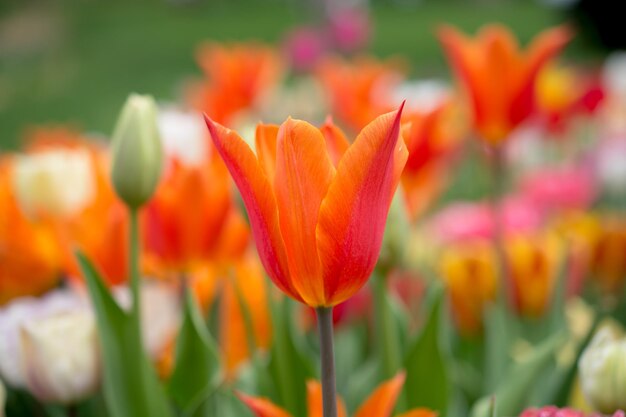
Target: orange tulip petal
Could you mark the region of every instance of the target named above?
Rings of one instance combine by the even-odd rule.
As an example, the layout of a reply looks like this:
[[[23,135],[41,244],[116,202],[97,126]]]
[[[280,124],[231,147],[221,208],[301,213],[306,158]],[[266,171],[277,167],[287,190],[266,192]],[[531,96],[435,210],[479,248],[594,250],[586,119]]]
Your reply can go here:
[[[308,417],[323,417],[323,399],[322,388],[321,384],[317,381],[307,381],[307,393],[308,413]],[[344,403],[339,397],[337,400],[337,405],[338,417],[346,417],[347,415],[346,409]]]
[[[324,284],[322,280],[321,267],[317,253],[316,230],[320,206],[327,192],[335,170],[328,156],[324,138],[319,130],[306,122],[288,119],[281,127],[278,135],[275,186],[282,237],[286,248],[291,280],[296,289],[307,304],[315,307],[325,305]]]
[[[324,270],[324,279],[327,305],[335,305],[347,299],[366,282],[373,269],[378,258],[389,207],[407,157],[407,149],[399,135],[402,107],[397,111],[382,115],[365,127],[340,161],[336,175],[320,208],[317,236],[319,254]]]
[[[350,143],[341,129],[335,125],[331,117],[329,116],[320,128],[320,130],[324,136],[327,148],[334,166],[337,167],[340,160],[349,147]]]
[[[257,417],[293,417],[289,413],[274,404],[268,400],[263,398],[258,398],[245,395],[241,393],[237,393],[238,397],[248,406]]]
[[[535,38],[527,50],[525,82],[520,87],[519,95],[513,105],[510,116],[516,122],[521,121],[524,117],[524,109],[533,106],[535,90],[535,80],[541,68],[551,59],[564,48],[566,44],[570,41],[573,35],[571,30],[566,26],[561,26],[544,31]]]
[[[264,172],[254,154],[247,144],[233,131],[215,123],[205,115],[205,120],[211,136],[216,148],[222,157],[240,191],[249,216],[257,249],[263,264],[270,277],[281,290],[297,300],[302,300],[290,282],[285,246],[281,236],[276,201],[272,188]]]
[[[275,177],[276,155],[277,138],[279,127],[278,125],[258,124],[256,129],[255,140],[256,152],[259,160],[270,182],[273,182]]]
[[[393,411],[397,399],[399,395],[405,380],[405,373],[400,373],[392,379],[381,384],[367,400],[357,411],[353,417],[370,417],[374,416],[379,417],[389,417]]]

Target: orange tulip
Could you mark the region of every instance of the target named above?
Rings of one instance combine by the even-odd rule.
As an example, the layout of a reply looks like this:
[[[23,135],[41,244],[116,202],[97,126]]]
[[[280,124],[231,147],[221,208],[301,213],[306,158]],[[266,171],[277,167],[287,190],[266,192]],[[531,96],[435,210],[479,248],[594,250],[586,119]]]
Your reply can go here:
[[[58,282],[61,275],[62,255],[58,247],[53,227],[48,222],[38,222],[28,219],[19,208],[12,190],[10,175],[12,160],[3,157],[0,161],[0,306],[16,297],[31,295],[38,295],[54,287]]]
[[[527,317],[536,318],[541,317],[551,302],[562,261],[562,249],[559,239],[551,234],[535,236],[512,236],[506,243],[506,250],[515,306],[520,314]]]
[[[516,40],[507,28],[497,25],[490,25],[482,29],[474,39],[469,39],[451,27],[444,27],[439,32],[439,38],[458,77],[465,89],[470,100],[473,113],[474,128],[484,141],[491,145],[497,145],[504,141],[510,133],[532,114],[535,106],[535,82],[540,69],[565,46],[572,36],[570,30],[564,27],[558,27],[541,33],[525,51],[521,50]]]
[[[56,245],[63,253],[63,269],[72,280],[80,276],[80,271],[73,252],[78,248],[90,258],[105,280],[112,285],[118,285],[127,279],[126,242],[127,219],[125,207],[117,198],[111,184],[108,170],[109,162],[109,155],[104,145],[90,140],[76,131],[59,127],[33,129],[27,137],[27,154],[59,153],[76,151],[87,156],[89,173],[93,180],[91,195],[79,209],[68,215],[60,216],[42,212],[55,226],[57,240]],[[73,187],[72,183],[66,182],[67,187]]]
[[[153,197],[143,211],[142,219],[144,228],[144,246],[146,253],[146,261],[152,273],[157,275],[172,272],[189,272],[201,264],[220,256],[236,256],[245,250],[248,240],[248,231],[245,221],[237,211],[233,203],[228,173],[217,153],[213,152],[202,165],[196,166],[183,164],[177,160],[172,160],[161,181]]]
[[[462,135],[460,131],[458,121],[454,120],[455,110],[450,101],[444,101],[433,109],[422,112],[414,112],[404,118],[403,135],[409,154],[405,168],[402,175],[402,186],[410,218],[414,220],[432,203],[443,188],[445,183],[447,162],[449,162],[452,152],[458,147]]]
[[[280,78],[282,63],[278,53],[270,47],[254,43],[241,43],[228,46],[214,43],[209,43],[199,46],[197,54],[197,61],[208,79],[190,90],[190,101],[198,109],[208,114],[218,122],[228,124],[241,112],[253,108],[263,96],[267,94]]]
[[[460,331],[464,334],[474,334],[482,330],[482,319],[485,307],[495,299],[497,287],[497,267],[492,247],[487,241],[479,241],[451,247],[444,252],[440,261],[440,273],[445,282],[451,302],[453,315]]]
[[[111,285],[118,285],[127,281],[127,264],[128,248],[127,235],[129,223],[126,208],[116,196],[110,182],[108,155],[101,152],[93,155],[96,174],[96,196],[93,202],[80,213],[64,224],[65,231],[64,236],[67,253],[67,267],[70,277],[77,277],[81,273],[73,251],[77,248],[90,258],[105,281]]]
[[[594,279],[605,292],[616,293],[623,288],[624,282],[626,279],[626,222],[624,218],[614,217],[609,217],[602,222],[601,229],[596,241],[592,252],[591,265]]]
[[[404,79],[399,63],[393,60],[381,61],[371,57],[359,57],[352,61],[346,61],[337,57],[332,57],[323,61],[317,70],[317,77],[320,81],[329,99],[332,111],[344,123],[356,133],[365,126],[378,115],[393,110],[393,101],[390,93],[395,85]]]
[[[254,353],[249,351],[251,347],[264,349],[269,347],[272,333],[265,280],[261,266],[255,256],[245,256],[233,265],[232,272],[222,279],[222,296],[220,304],[220,316],[222,323],[219,338],[224,360],[227,376],[235,376],[238,367]],[[251,321],[253,335],[248,335],[246,327],[246,314]],[[247,340],[252,336],[254,340]]]
[[[379,117],[363,129],[335,166],[329,153],[324,136],[320,130],[303,121],[289,119],[282,124],[274,139],[269,129],[261,128],[266,134],[256,137],[258,141],[276,142],[276,146],[256,146],[269,152],[260,151],[258,157],[236,133],[206,118],[208,128],[216,147],[224,160],[240,191],[247,209],[260,258],[270,277],[281,290],[293,298],[313,307],[330,307],[348,299],[364,285],[373,270],[379,254],[388,211],[407,157],[407,151],[400,137],[401,109]]]
[[[400,374],[390,380],[385,382],[379,386],[359,409],[355,412],[354,417],[387,417],[391,416],[397,399],[403,386],[405,377],[404,374]],[[290,414],[272,403],[267,399],[248,396],[240,393],[239,396],[246,405],[254,412],[257,417],[292,417]],[[322,417],[322,389],[320,384],[315,381],[309,381],[307,384],[308,417]],[[395,417],[436,417],[437,413],[424,408],[418,408]],[[338,401],[338,417],[347,417],[347,412],[343,403],[340,398]]]

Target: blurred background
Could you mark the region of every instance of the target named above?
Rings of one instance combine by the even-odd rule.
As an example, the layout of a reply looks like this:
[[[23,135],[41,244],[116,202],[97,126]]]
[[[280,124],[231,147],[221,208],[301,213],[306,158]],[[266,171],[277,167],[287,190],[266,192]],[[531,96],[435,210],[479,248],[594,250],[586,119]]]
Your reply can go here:
[[[139,1],[46,1],[2,0],[0,7],[0,149],[9,150],[17,146],[23,133],[29,126],[54,123],[72,125],[82,130],[110,133],[120,105],[130,91],[153,94],[160,100],[173,100],[179,95],[186,78],[199,76],[201,72],[194,58],[194,50],[201,41],[262,40],[281,46],[296,28],[319,26],[329,2],[309,0],[183,0]],[[619,13],[611,13],[609,1],[582,2],[555,0],[538,1],[452,0],[335,0],[332,4],[356,6],[364,12],[366,36],[357,49],[382,57],[401,55],[408,61],[408,72],[416,77],[449,76],[434,30],[441,22],[449,23],[471,33],[486,22],[501,22],[508,26],[525,42],[542,29],[566,21],[576,25],[578,33],[575,42],[567,48],[566,58],[591,65],[603,57],[603,44],[611,48],[622,46],[620,40],[610,31],[613,26],[607,20],[617,20]]]

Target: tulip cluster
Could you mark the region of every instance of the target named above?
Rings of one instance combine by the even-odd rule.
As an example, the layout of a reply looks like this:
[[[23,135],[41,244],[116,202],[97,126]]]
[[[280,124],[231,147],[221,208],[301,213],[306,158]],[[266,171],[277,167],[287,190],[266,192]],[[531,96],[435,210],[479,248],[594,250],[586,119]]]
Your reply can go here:
[[[436,32],[458,86],[439,80],[409,80],[406,62],[369,56],[339,57],[326,54],[300,66],[271,46],[258,43],[201,44],[196,55],[203,78],[189,82],[178,103],[158,103],[150,96],[130,94],[110,137],[59,126],[38,127],[26,132],[24,149],[0,156],[0,416],[53,415],[110,417],[125,416],[390,417],[501,416],[624,416],[626,381],[625,343],[620,326],[626,325],[626,214],[623,208],[626,184],[624,61],[614,57],[595,75],[556,60],[574,34],[564,25],[541,33],[524,49],[504,26],[488,25],[472,37],[446,25]],[[339,22],[329,22],[347,46],[353,40]]]

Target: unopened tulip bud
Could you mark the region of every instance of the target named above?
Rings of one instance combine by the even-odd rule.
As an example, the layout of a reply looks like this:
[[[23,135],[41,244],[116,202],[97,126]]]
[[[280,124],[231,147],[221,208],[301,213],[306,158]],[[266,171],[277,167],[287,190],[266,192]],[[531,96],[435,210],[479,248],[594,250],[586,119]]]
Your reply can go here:
[[[614,413],[617,409],[626,409],[626,337],[620,329],[613,325],[607,325],[598,331],[589,345],[584,352],[579,362],[579,371],[582,390],[589,403],[598,411],[607,414]]]
[[[120,198],[130,207],[136,209],[148,201],[156,188],[161,172],[163,156],[162,145],[157,124],[157,107],[152,97],[133,94],[128,98],[118,119],[112,140],[113,165],[112,170],[112,180],[116,191]]]
[[[92,315],[84,312],[76,312],[51,316],[25,324],[22,328],[21,340],[23,349],[24,372],[27,389],[38,399],[43,402],[65,404],[71,404],[89,396],[97,389],[100,378],[100,364],[95,323]]]

